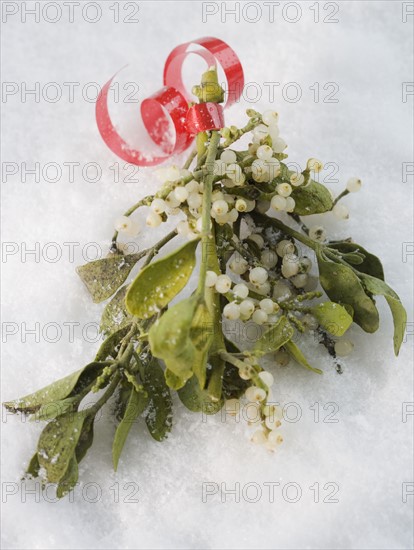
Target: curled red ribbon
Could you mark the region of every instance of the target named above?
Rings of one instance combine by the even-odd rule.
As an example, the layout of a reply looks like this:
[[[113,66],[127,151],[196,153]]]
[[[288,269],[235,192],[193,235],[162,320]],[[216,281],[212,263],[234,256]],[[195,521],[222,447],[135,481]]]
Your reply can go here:
[[[213,37],[204,37],[178,46],[171,52],[166,61],[163,74],[164,87],[141,103],[141,114],[144,125],[153,142],[161,149],[161,153],[155,156],[131,148],[117,132],[111,120],[108,109],[108,93],[115,75],[103,86],[96,103],[96,120],[101,136],[109,148],[118,156],[129,163],[141,166],[151,166],[159,164],[174,154],[180,153],[187,149],[198,132],[224,128],[223,106],[215,103],[201,103],[189,106],[191,100],[184,86],[182,78],[182,67],[187,55],[194,54],[201,56],[209,66],[216,66],[216,61],[220,64],[225,74],[227,81],[228,98],[225,107],[229,106],[238,100],[243,89],[244,81],[243,70],[239,59],[233,49],[221,40]],[[203,49],[187,51],[192,44],[201,45]],[[175,136],[171,136],[170,121],[175,127]]]

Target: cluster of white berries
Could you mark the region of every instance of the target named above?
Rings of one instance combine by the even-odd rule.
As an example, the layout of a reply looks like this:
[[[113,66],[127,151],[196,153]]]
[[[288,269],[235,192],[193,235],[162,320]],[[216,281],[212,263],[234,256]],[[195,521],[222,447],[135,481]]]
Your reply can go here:
[[[253,145],[258,145],[263,140],[269,136],[271,140],[271,146],[274,153],[283,153],[287,146],[285,140],[279,136],[278,117],[279,119],[278,113],[271,110],[266,110],[262,116],[262,123],[255,127],[253,131]]]
[[[206,286],[215,288],[218,293],[225,294],[232,292],[234,300],[230,301],[223,309],[223,316],[229,320],[239,320],[246,321],[250,319],[257,324],[261,325],[269,321],[269,317],[279,311],[279,305],[270,298],[265,298],[259,301],[249,297],[249,287],[243,283],[238,283],[232,288],[233,283],[228,275],[218,275],[212,271],[207,271],[206,278]],[[249,275],[249,280],[252,285],[262,285],[267,282],[268,274],[265,268],[258,267],[251,269]]]
[[[263,370],[257,374],[257,370],[253,366],[255,359],[251,357],[246,357],[243,362],[245,366],[239,369],[239,373],[242,379],[246,380],[250,380],[255,376],[260,379],[255,381],[261,386],[255,384],[248,387],[244,394],[244,396],[248,403],[248,422],[251,426],[260,423],[261,427],[254,432],[251,439],[256,444],[262,445],[269,450],[273,451],[284,441],[279,429],[281,425],[282,413],[281,409],[275,405],[268,402],[271,396],[271,388],[274,382],[273,376],[270,372]],[[232,398],[226,401],[225,405],[226,413],[230,415],[235,416],[240,412],[240,400]]]

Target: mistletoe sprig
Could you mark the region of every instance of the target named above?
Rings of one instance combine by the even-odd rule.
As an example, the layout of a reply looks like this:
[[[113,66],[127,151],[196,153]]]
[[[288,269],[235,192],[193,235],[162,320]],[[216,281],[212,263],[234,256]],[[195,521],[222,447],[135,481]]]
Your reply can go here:
[[[47,421],[27,473],[57,485],[57,495],[64,496],[78,481],[78,465],[93,442],[94,419],[101,407],[113,397],[116,426],[113,444],[113,465],[116,470],[127,437],[138,416],[143,418],[153,439],[162,441],[172,427],[172,391],[176,391],[183,404],[192,411],[214,414],[224,406],[228,414],[237,414],[242,402],[248,401],[250,423],[256,427],[251,439],[272,451],[282,442],[280,409],[272,403],[273,375],[260,365],[264,355],[283,366],[290,360],[317,374],[322,372],[309,364],[300,335],[313,330],[333,357],[348,355],[354,346],[350,340],[342,338],[353,322],[370,334],[379,328],[379,316],[374,297],[384,295],[394,319],[394,354],[400,351],[407,315],[396,293],[386,284],[380,259],[349,239],[329,242],[323,226],[308,227],[301,217],[331,212],[339,219],[348,218],[348,210],[339,200],[362,187],[359,178],[350,178],[344,191],[335,200],[325,186],[311,178],[323,169],[322,163],[311,157],[302,172],[291,171],[286,163],[286,143],[279,135],[277,112],[247,110],[248,122],[243,128],[232,127],[197,134],[196,148],[182,168],[170,167],[158,171],[164,185],[154,194],[138,201],[117,221],[109,256],[78,268],[78,273],[96,303],[107,301],[101,320],[101,330],[105,337],[93,363],[33,394],[5,404],[8,409]],[[120,234],[135,235],[138,229],[135,213],[147,207],[146,224],[151,228],[176,218],[176,228],[151,247],[136,254],[125,254],[118,240]],[[200,102],[221,102],[224,96],[214,68],[210,68],[193,91]],[[226,337],[228,322],[251,323],[261,330],[255,341],[244,347]],[[197,286],[181,296],[195,268],[197,248],[200,256]],[[164,246],[177,237],[184,242],[176,250],[157,259]],[[236,150],[235,143],[250,131],[254,134],[246,150]],[[308,247],[316,254],[318,277],[312,274],[312,261],[302,252]],[[140,263],[138,274],[132,281],[127,280],[133,268]],[[99,392],[99,398],[90,405],[90,395]],[[329,299],[324,301],[318,283]],[[299,229],[291,228],[290,219]]]

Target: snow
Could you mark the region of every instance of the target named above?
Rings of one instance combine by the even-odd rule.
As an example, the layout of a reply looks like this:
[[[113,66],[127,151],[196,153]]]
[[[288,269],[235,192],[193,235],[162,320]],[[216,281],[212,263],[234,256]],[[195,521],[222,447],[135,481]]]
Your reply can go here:
[[[412,252],[412,211],[413,176],[403,177],[403,163],[412,162],[412,94],[404,99],[404,83],[413,82],[413,16],[402,17],[405,3],[385,1],[339,2],[339,23],[314,23],[315,3],[295,2],[301,11],[297,23],[282,19],[283,4],[275,7],[275,22],[269,22],[269,11],[257,2],[239,23],[230,15],[222,22],[223,7],[234,7],[234,3],[205,3],[204,9],[219,11],[202,22],[202,2],[146,2],[132,3],[101,2],[102,18],[94,24],[83,20],[77,10],[71,24],[66,10],[58,22],[22,20],[23,3],[2,3],[19,9],[2,24],[3,79],[15,93],[3,98],[3,169],[2,192],[3,246],[3,373],[3,401],[19,397],[87,364],[98,346],[97,329],[102,306],[91,303],[74,267],[107,253],[115,219],[130,205],[159,186],[150,169],[128,169],[103,144],[94,120],[93,83],[103,84],[122,66],[130,64],[122,78],[139,86],[119,90],[121,99],[132,93],[141,100],[160,88],[164,60],[175,45],[199,36],[214,35],[226,40],[241,57],[248,85],[242,101],[225,113],[227,124],[244,124],[244,108],[277,109],[282,137],[287,141],[290,160],[302,163],[314,156],[329,164],[321,176],[338,194],[350,176],[362,177],[363,190],[344,199],[352,214],[348,221],[323,220],[332,237],[352,237],[383,260],[387,279],[406,304],[411,330],[397,360],[393,355],[391,315],[380,299],[381,327],[373,336],[352,327],[354,354],[341,360],[343,374],[339,376],[326,352],[308,336],[307,355],[312,364],[325,370],[322,378],[296,366],[273,368],[275,399],[284,404],[291,422],[283,422],[284,444],[274,456],[248,443],[243,422],[225,422],[221,415],[204,417],[188,412],[176,401],[173,433],[164,444],[152,441],[141,423],[133,427],[116,474],[111,469],[111,443],[115,427],[107,410],[97,423],[94,446],[80,466],[81,484],[70,497],[52,503],[52,494],[41,495],[38,483],[19,481],[34,450],[41,426],[3,412],[2,434],[3,548],[34,548],[137,548],[407,549],[413,546],[412,496],[413,468],[413,420],[412,409]],[[112,113],[127,134],[133,136],[139,104],[119,102]],[[201,58],[185,69],[185,82],[191,84],[202,67]],[[138,239],[140,249],[164,233],[163,226]],[[41,96],[54,92],[50,82],[60,83],[63,98],[53,103]],[[39,81],[40,101],[31,94],[22,102],[23,82],[32,90]],[[328,17],[335,3],[319,2],[320,18]],[[138,17],[139,23],[113,23],[118,5],[120,19]],[[22,174],[37,162],[40,178]],[[255,5],[262,8],[262,17],[254,24]],[[69,101],[69,82],[74,82],[73,101]],[[52,3],[48,3],[47,18],[54,18]],[[303,94],[297,102],[288,102],[299,91]],[[269,483],[278,483],[272,499]],[[339,98],[338,104],[321,101],[328,98]],[[283,12],[292,21],[295,11]],[[96,17],[91,6],[88,18]],[[296,491],[302,496],[294,503]]]

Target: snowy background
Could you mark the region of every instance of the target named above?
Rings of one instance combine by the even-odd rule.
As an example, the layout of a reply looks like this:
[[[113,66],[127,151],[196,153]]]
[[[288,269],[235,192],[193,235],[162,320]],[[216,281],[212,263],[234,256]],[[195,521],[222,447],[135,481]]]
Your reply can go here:
[[[155,443],[139,423],[128,441],[117,475],[111,471],[111,438],[115,428],[108,414],[97,423],[95,444],[81,465],[81,484],[70,498],[54,503],[33,484],[19,481],[35,446],[42,426],[3,414],[2,497],[3,548],[126,548],[407,549],[413,546],[412,496],[403,496],[413,488],[413,414],[403,415],[413,401],[412,356],[413,176],[403,177],[404,163],[412,162],[412,95],[403,96],[413,78],[413,16],[403,14],[413,3],[380,1],[279,3],[271,20],[268,6],[255,2],[237,21],[225,9],[234,8],[234,2],[203,5],[198,2],[108,2],[87,6],[85,13],[75,6],[72,23],[67,6],[59,16],[52,2],[40,2],[39,21],[23,11],[35,3],[3,2],[2,46],[3,50],[3,166],[2,189],[3,257],[2,269],[3,400],[22,396],[88,363],[97,347],[95,327],[103,307],[92,304],[75,272],[75,266],[106,253],[114,218],[157,185],[149,168],[133,173],[107,149],[99,137],[94,118],[95,83],[105,83],[121,66],[130,64],[123,78],[140,86],[121,90],[116,112],[136,114],[137,104],[124,103],[128,92],[140,100],[160,87],[164,60],[175,45],[207,34],[223,38],[239,53],[249,85],[243,100],[226,114],[227,123],[242,124],[246,106],[263,110],[271,105],[279,111],[281,134],[289,144],[290,161],[304,162],[313,155],[329,164],[321,179],[338,193],[351,175],[363,179],[362,191],[343,200],[352,209],[349,222],[324,221],[333,237],[352,237],[382,258],[388,282],[402,298],[409,313],[409,333],[397,360],[392,354],[392,317],[380,299],[381,328],[369,337],[356,327],[350,331],[356,350],[344,363],[342,375],[337,374],[323,348],[310,340],[308,357],[325,371],[322,378],[294,366],[275,371],[275,394],[282,404],[294,403],[284,427],[285,444],[275,456],[249,444],[243,423],[223,423],[219,415],[205,421],[176,404],[174,429],[165,444]],[[240,500],[222,491],[202,499],[204,483],[218,484],[225,490],[240,489]],[[40,177],[25,172],[37,164]],[[269,494],[269,483],[276,483],[273,500]],[[200,71],[196,61],[189,76]],[[37,88],[38,97],[25,93]]]

